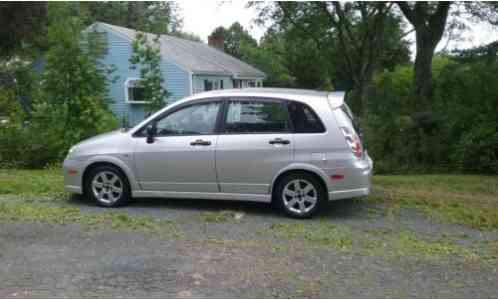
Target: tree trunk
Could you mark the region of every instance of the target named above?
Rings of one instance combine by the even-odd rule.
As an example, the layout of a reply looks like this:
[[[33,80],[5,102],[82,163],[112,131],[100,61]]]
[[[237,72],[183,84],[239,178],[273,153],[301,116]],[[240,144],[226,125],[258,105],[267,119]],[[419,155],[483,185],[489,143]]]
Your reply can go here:
[[[434,2],[430,4],[425,1],[419,1],[412,6],[407,2],[396,2],[404,15],[414,27],[416,32],[416,42],[417,48],[414,71],[414,95],[416,98],[416,111],[421,112],[426,111],[430,109],[430,100],[432,92],[432,60],[436,46],[441,39],[444,32],[445,27],[451,2]],[[434,9],[435,4],[435,10],[431,12],[431,5]]]
[[[432,41],[430,32],[420,30],[417,32],[416,39],[416,56],[414,70],[414,94],[416,98],[416,111],[424,111],[430,107],[430,101],[432,93],[432,61],[435,48],[437,44]]]
[[[354,86],[352,95],[351,100],[351,108],[355,115],[359,117],[366,115],[367,110],[369,94],[369,90],[370,84],[372,78],[370,77],[368,78],[364,78],[356,80],[356,84]]]

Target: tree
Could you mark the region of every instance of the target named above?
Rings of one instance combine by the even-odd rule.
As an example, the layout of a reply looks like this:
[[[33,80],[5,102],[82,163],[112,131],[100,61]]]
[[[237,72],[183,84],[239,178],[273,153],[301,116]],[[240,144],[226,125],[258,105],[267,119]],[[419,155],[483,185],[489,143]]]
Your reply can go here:
[[[202,39],[197,35],[195,33],[182,31],[180,31],[182,30],[171,33],[171,35],[172,35],[182,39],[189,40],[195,42],[202,42]]]
[[[132,65],[132,69],[139,67],[140,77],[139,86],[143,88],[144,93],[143,96],[146,103],[146,110],[149,112],[154,112],[162,108],[165,104],[165,100],[170,94],[167,90],[162,87],[164,80],[160,66],[161,62],[160,43],[161,34],[168,29],[169,18],[162,14],[154,13],[157,8],[151,5],[147,10],[145,18],[141,20],[139,29],[132,44],[132,54],[129,60]],[[162,4],[158,3],[160,10],[165,9]]]
[[[257,41],[247,32],[239,22],[234,22],[229,28],[224,30],[224,48],[225,52],[239,59],[243,59],[243,50],[240,48],[257,47]]]
[[[416,35],[416,54],[414,70],[414,95],[417,99],[418,106],[417,111],[425,111],[429,105],[429,101],[432,91],[432,61],[436,47],[442,37],[444,32],[450,6],[451,2],[445,2],[429,3],[421,1],[416,3],[412,6],[406,2],[397,2],[399,7],[409,22],[413,25]]]
[[[132,69],[139,67],[140,73],[140,80],[137,84],[144,89],[144,101],[146,101],[146,110],[150,112],[157,111],[165,105],[165,99],[170,95],[167,90],[163,89],[162,84],[164,81],[160,67],[161,60],[159,35],[155,35],[154,39],[150,35],[143,32],[138,32],[132,44],[133,51],[129,60],[132,65]]]
[[[47,2],[0,2],[0,40],[2,41],[0,45],[0,57],[7,57],[15,54],[19,55],[21,49],[26,49],[25,45],[34,45],[43,49],[45,44],[44,38],[46,35],[47,11]]]
[[[83,139],[113,128],[117,125],[113,116],[107,109],[107,85],[106,78],[94,63],[94,61],[81,46],[81,42],[85,37],[82,33],[82,24],[78,18],[71,16],[71,8],[69,3],[59,2],[49,3],[49,15],[48,40],[50,47],[45,55],[46,64],[42,76],[40,91],[34,107],[33,126],[38,126],[39,134],[43,135],[47,133],[53,135],[46,141],[52,141],[59,146],[61,151],[66,151],[67,147]]]
[[[289,68],[290,64],[287,55],[289,53],[286,49],[288,40],[280,33],[268,30],[262,38],[259,46],[254,47],[249,44],[242,44],[240,49],[245,61],[265,72],[267,76],[264,81],[264,86],[279,87],[292,87],[296,85],[296,77],[293,76]]]
[[[115,1],[91,2],[81,2],[78,4],[81,15],[83,19],[84,25],[89,25],[97,21],[125,27],[137,30],[150,30],[143,26],[152,26],[156,27],[152,31],[162,34],[174,34],[181,31],[183,21],[179,13],[179,9],[176,3],[172,2],[167,2],[147,1],[141,2]]]
[[[318,63],[326,67],[329,71],[324,74],[330,76],[341,74],[346,76],[341,80],[351,82],[354,92],[354,108],[357,113],[361,113],[366,104],[368,97],[368,90],[375,70],[381,67],[382,58],[393,49],[399,50],[399,41],[390,37],[386,24],[390,20],[389,24],[398,30],[395,35],[399,36],[401,20],[389,12],[392,4],[383,2],[372,3],[360,2],[348,2],[344,3],[334,2],[277,2],[273,4],[251,4],[260,10],[260,23],[268,19],[273,21],[276,30],[285,31],[291,30],[303,40],[309,39],[314,42],[319,58]]]

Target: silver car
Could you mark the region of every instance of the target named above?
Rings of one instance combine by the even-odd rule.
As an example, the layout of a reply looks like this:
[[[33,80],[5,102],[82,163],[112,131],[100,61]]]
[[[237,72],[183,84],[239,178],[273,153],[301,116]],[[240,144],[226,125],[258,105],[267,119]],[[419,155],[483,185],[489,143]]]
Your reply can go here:
[[[344,93],[286,89],[252,88],[248,89],[220,90],[196,94],[168,106],[149,117],[130,130],[119,130],[94,137],[80,143],[71,148],[63,166],[65,190],[73,193],[84,194],[102,206],[113,207],[127,203],[130,199],[152,197],[239,200],[272,203],[278,206],[288,215],[294,217],[309,217],[318,211],[327,201],[369,195],[373,163],[363,147],[354,125],[352,113],[344,102]]]

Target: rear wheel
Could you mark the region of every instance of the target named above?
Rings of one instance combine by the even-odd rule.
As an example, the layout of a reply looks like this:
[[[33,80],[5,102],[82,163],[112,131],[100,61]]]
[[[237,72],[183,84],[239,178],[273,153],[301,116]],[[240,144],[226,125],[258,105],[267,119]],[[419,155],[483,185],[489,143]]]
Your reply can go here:
[[[115,167],[106,165],[98,166],[92,170],[90,172],[85,182],[85,193],[99,205],[107,207],[116,207],[124,204],[128,202],[130,198],[130,187],[126,178],[122,171]]]
[[[314,176],[304,173],[294,173],[286,176],[280,180],[276,187],[275,192],[273,196],[275,201],[279,204],[281,210],[289,216],[299,218],[305,218],[310,217],[317,213],[322,206],[326,203],[326,191],[322,185]]]

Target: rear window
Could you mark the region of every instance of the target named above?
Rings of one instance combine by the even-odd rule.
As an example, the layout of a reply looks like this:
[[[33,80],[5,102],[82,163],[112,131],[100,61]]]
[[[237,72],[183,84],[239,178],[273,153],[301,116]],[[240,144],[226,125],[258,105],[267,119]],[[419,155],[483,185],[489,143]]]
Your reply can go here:
[[[295,102],[291,102],[288,104],[289,114],[294,128],[294,132],[299,133],[321,133],[326,131],[322,123],[314,111],[310,107],[303,103]]]
[[[345,103],[341,105],[341,106],[334,110],[335,115],[340,127],[347,127],[355,130],[356,133],[361,137],[362,137],[362,131],[360,126],[357,119],[356,121],[352,112],[346,103]]]
[[[349,108],[346,104],[344,104],[334,110],[334,112],[336,119],[339,124],[340,127],[344,127],[353,128],[353,119],[352,114]]]
[[[344,104],[342,104],[340,108],[341,108],[341,111],[342,109],[344,113],[348,116],[351,121],[355,120],[354,119],[354,117],[352,113],[352,112],[345,102]]]
[[[230,133],[269,133],[288,132],[288,115],[284,105],[280,102],[258,101],[230,101],[228,107],[225,123],[225,132]]]

